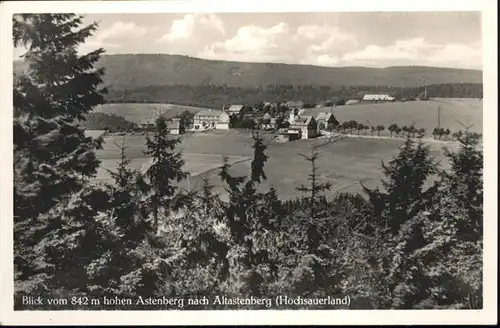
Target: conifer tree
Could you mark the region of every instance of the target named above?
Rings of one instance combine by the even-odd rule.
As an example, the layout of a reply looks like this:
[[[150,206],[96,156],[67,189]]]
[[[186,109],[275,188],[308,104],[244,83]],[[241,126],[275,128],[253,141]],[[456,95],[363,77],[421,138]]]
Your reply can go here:
[[[116,145],[120,150],[120,157],[116,171],[112,171],[108,170],[111,176],[113,183],[108,187],[110,190],[110,206],[113,215],[116,219],[116,225],[122,235],[122,240],[128,247],[133,248],[139,245],[145,239],[147,231],[150,231],[149,224],[141,213],[140,208],[142,193],[138,185],[140,178],[140,172],[129,167],[130,161],[126,154],[125,138],[124,136],[122,145]]]
[[[252,147],[254,150],[254,157],[251,164],[252,169],[251,170],[251,180],[255,182],[261,182],[261,178],[267,181],[267,177],[263,169],[264,165],[268,158],[268,156],[264,153],[267,147],[263,144],[263,140],[260,137],[258,130],[257,129],[253,131],[253,135],[254,143]]]
[[[370,197],[375,214],[377,218],[383,211],[387,214],[384,218],[384,223],[395,235],[403,222],[420,210],[425,202],[428,195],[433,189],[424,190],[425,184],[428,178],[433,174],[437,173],[437,166],[430,154],[429,146],[424,145],[420,137],[416,143],[408,135],[404,144],[401,148],[399,154],[387,164],[382,163],[383,174],[387,178],[381,182],[385,191],[381,192],[377,190],[364,189]]]
[[[428,244],[425,235],[425,222],[421,214],[430,207],[436,193],[436,183],[426,189],[427,179],[433,174],[437,173],[437,166],[430,155],[429,147],[424,145],[420,137],[416,143],[408,135],[397,156],[387,164],[381,163],[387,180],[381,181],[385,191],[373,190],[364,187],[370,198],[373,218],[375,225],[374,230],[379,239],[383,239],[378,261],[380,266],[385,273],[384,280],[379,283],[385,284],[390,296],[390,306],[394,308],[410,308],[426,297],[425,290],[426,279],[423,264],[414,252]]]
[[[254,155],[251,165],[249,177],[233,177],[229,172],[229,166],[226,159],[219,175],[228,186],[229,199],[226,209],[225,221],[229,232],[231,249],[227,255],[231,267],[229,279],[225,284],[227,292],[237,292],[243,295],[261,295],[261,285],[265,279],[265,275],[269,273],[276,274],[277,267],[276,263],[279,259],[278,253],[272,251],[276,246],[276,239],[273,234],[281,226],[280,218],[283,214],[281,204],[273,187],[268,193],[261,193],[257,191],[257,184],[266,177],[263,168],[268,156],[264,153],[267,148],[258,132],[254,131],[252,135],[254,140]]]
[[[460,131],[456,135],[460,144],[458,151],[453,152],[445,148],[445,153],[450,163],[451,168],[449,172],[442,172],[439,195],[428,215],[429,223],[429,237],[432,247],[428,247],[421,252],[426,256],[434,258],[434,263],[429,264],[429,272],[435,284],[433,291],[434,300],[440,305],[454,306],[460,308],[482,308],[483,236],[483,180],[482,176],[483,158],[479,134],[466,131]],[[443,281],[448,281],[450,285],[445,285]]]
[[[169,229],[165,236],[167,247],[175,251],[166,258],[169,263],[169,275],[164,277],[166,285],[173,284],[176,297],[187,297],[220,294],[220,286],[227,278],[229,267],[227,256],[229,245],[224,227],[219,224],[223,222],[224,206],[218,195],[213,193],[213,188],[205,178],[201,191],[191,194],[191,199],[183,208],[183,215],[172,217],[168,222]]]
[[[37,282],[59,286],[70,283],[58,275],[68,268],[70,258],[61,258],[64,246],[79,250],[91,236],[98,233],[97,226],[91,221],[95,212],[84,213],[85,201],[94,202],[99,195],[105,195],[103,191],[85,187],[89,178],[95,175],[99,163],[95,154],[102,140],[94,140],[84,135],[84,131],[76,124],[95,106],[102,103],[104,90],[97,87],[102,81],[103,70],[94,68],[104,50],[99,49],[84,55],[78,55],[77,47],[97,29],[96,23],[80,28],[83,17],[71,14],[23,14],[13,16],[13,33],[14,45],[27,47],[23,58],[29,65],[27,71],[19,78],[14,87],[14,150],[15,206],[14,210],[15,258],[16,275],[20,280]],[[82,255],[81,264],[93,255],[89,252]],[[93,204],[95,209],[103,208],[103,204],[98,202]],[[67,216],[68,210],[75,221],[75,226]],[[81,196],[81,201],[75,201],[77,196]],[[108,198],[102,197],[102,202]]]
[[[312,220],[316,218],[317,211],[317,207],[321,193],[325,191],[330,190],[332,184],[328,183],[323,183],[319,182],[318,175],[318,168],[316,162],[320,155],[317,149],[317,145],[311,149],[311,155],[300,154],[306,161],[310,162],[311,166],[311,171],[309,174],[308,179],[310,182],[310,186],[307,187],[302,185],[296,189],[302,192],[310,193],[309,200],[309,214]]]
[[[322,145],[314,145],[309,155],[301,154],[311,165],[311,171],[308,178],[310,186],[301,186],[296,189],[302,192],[306,192],[308,196],[304,198],[305,202],[300,208],[292,213],[284,224],[287,228],[287,242],[280,246],[282,254],[286,254],[288,265],[283,266],[282,270],[291,270],[285,281],[291,286],[287,290],[293,294],[302,295],[319,296],[332,291],[336,284],[336,277],[335,261],[332,256],[333,250],[327,243],[327,237],[329,233],[329,225],[332,223],[327,213],[321,205],[323,201],[322,193],[331,189],[331,185],[327,182],[321,182],[318,173],[317,160],[319,156],[318,148]]]
[[[49,209],[61,197],[79,189],[85,179],[95,174],[98,162],[93,151],[100,146],[100,141],[85,137],[83,130],[74,124],[75,120],[84,119],[84,115],[97,105],[103,102],[103,90],[98,90],[97,86],[102,80],[103,70],[93,68],[103,50],[99,49],[83,56],[78,56],[76,47],[95,31],[97,25],[93,24],[78,30],[82,17],[66,14],[56,15],[40,15],[24,14],[13,17],[14,31],[14,45],[27,46],[27,52],[22,56],[29,66],[26,74],[19,79],[14,88],[15,110],[14,130],[15,164],[19,201],[28,205],[15,209],[20,216],[36,215]]]
[[[181,152],[176,151],[176,147],[181,141],[177,138],[171,138],[168,134],[166,121],[164,117],[159,117],[156,122],[156,131],[152,137],[148,135],[146,137],[146,150],[144,154],[152,157],[152,164],[147,170],[145,174],[147,180],[148,191],[146,203],[146,209],[150,211],[152,218],[151,226],[155,234],[159,227],[160,220],[168,216],[173,208],[174,203],[173,201],[178,187],[173,184],[179,182],[188,175],[182,169],[184,162],[182,158]]]

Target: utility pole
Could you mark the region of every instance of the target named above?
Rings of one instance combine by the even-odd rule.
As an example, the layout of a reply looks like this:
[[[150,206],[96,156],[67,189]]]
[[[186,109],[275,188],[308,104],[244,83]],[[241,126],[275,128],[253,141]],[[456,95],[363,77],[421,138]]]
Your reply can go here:
[[[438,130],[440,127],[440,123],[441,109],[439,105],[438,106]]]

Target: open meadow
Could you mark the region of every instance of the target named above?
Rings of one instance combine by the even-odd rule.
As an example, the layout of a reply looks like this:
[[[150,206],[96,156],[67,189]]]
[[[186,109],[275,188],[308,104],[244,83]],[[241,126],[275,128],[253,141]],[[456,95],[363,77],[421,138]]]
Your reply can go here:
[[[333,107],[315,108],[306,110],[304,115],[316,115],[320,112],[329,112],[333,110],[335,117],[341,122],[352,120],[373,126],[381,124],[387,128],[390,124],[394,123],[400,126],[409,126],[413,124],[418,128],[425,128],[429,135],[437,125],[438,119],[438,105],[440,108],[440,124],[442,128],[449,129],[453,132],[462,129],[461,123],[467,126],[471,126],[470,130],[475,132],[482,133],[483,123],[482,108],[483,104],[482,100],[476,99],[453,99],[437,98],[426,101],[416,101],[370,104],[361,104]],[[380,135],[389,135],[388,130]]]
[[[430,133],[437,123],[437,106],[441,106],[441,126],[455,132],[463,128],[459,122],[471,126],[472,131],[482,133],[482,101],[475,99],[435,99],[428,101],[418,101],[398,103],[367,104],[335,107],[335,115],[339,121],[354,120],[372,125],[382,124],[386,127],[392,123],[402,126],[414,123],[416,127],[426,129],[428,134],[427,138],[431,138]],[[345,139],[323,146],[318,164],[320,168],[320,180],[332,182],[332,192],[357,192],[362,190],[360,182],[371,188],[379,186],[381,177],[381,161],[388,162],[398,151],[404,140],[381,138],[360,138],[350,137]],[[252,147],[253,141],[249,132],[230,130],[199,133],[189,133],[182,136],[182,142],[177,148],[183,152],[183,157],[186,163],[185,168],[191,174],[189,186],[194,189],[200,187],[203,178],[207,178],[215,187],[215,191],[225,195],[225,187],[221,184],[218,172],[224,156],[228,157],[232,173],[236,175],[246,175],[249,171],[253,151]],[[270,142],[267,152],[269,156],[265,169],[268,178],[260,187],[267,189],[272,185],[277,188],[282,198],[289,198],[301,195],[295,188],[307,183],[309,164],[300,154],[308,153],[312,145],[325,140],[302,140],[283,144]],[[109,179],[108,169],[115,170],[120,154],[119,146],[125,139],[126,152],[131,161],[131,167],[144,170],[150,160],[144,154],[145,137],[141,134],[122,136],[106,135],[103,149],[97,153],[102,162],[98,177],[99,181]],[[185,110],[198,111],[192,107],[156,104],[108,104],[98,107],[100,111],[117,114],[135,122],[139,122],[154,115],[156,109],[161,109],[173,116]],[[455,143],[442,143],[429,140],[434,157],[439,161],[446,163],[443,156],[442,146],[455,147]],[[306,114],[316,114],[322,111],[329,111],[331,108],[316,108],[307,110]],[[183,181],[180,186],[188,188],[188,181]],[[270,141],[270,135],[263,135]],[[388,135],[386,130],[381,136]]]
[[[331,196],[336,192],[358,192],[362,190],[360,182],[371,188],[379,186],[381,176],[381,161],[389,161],[396,153],[404,141],[393,139],[347,138],[342,140],[324,145],[320,148],[321,156],[317,162],[320,169],[319,177],[320,181],[329,181],[332,185]],[[185,170],[191,174],[189,186],[193,189],[201,187],[203,178],[207,179],[224,198],[226,193],[218,175],[218,168],[222,165],[223,156],[227,156],[232,166],[230,172],[235,175],[247,175],[250,171],[250,166],[252,155],[252,139],[250,133],[231,131],[223,133],[200,133],[183,135],[179,149],[183,151],[183,157],[186,163]],[[312,145],[325,142],[325,140],[303,140],[287,143],[269,143],[267,153],[269,158],[264,169],[268,179],[260,185],[266,191],[271,185],[277,188],[282,199],[289,199],[300,195],[296,188],[303,184],[307,184],[307,178],[310,168],[309,163],[299,154],[309,154]],[[145,139],[143,135],[106,136],[103,149],[97,153],[102,162],[98,175],[100,181],[109,179],[108,169],[112,170],[116,169],[120,151],[119,147],[125,139],[126,153],[131,159],[131,166],[137,169],[144,170],[150,159],[143,155]],[[442,147],[446,144],[430,142],[433,155],[437,160],[444,161]],[[188,180],[181,182],[181,188],[188,188]],[[454,143],[446,143],[447,147],[453,147]],[[265,135],[265,139],[270,139],[270,135]]]
[[[171,104],[153,103],[111,103],[100,105],[95,107],[94,111],[110,115],[112,114],[120,116],[131,122],[138,124],[143,123],[141,122],[152,120],[156,118],[156,113],[160,112],[164,114],[166,118],[171,118],[182,113],[186,110],[195,113],[204,109],[202,108]]]

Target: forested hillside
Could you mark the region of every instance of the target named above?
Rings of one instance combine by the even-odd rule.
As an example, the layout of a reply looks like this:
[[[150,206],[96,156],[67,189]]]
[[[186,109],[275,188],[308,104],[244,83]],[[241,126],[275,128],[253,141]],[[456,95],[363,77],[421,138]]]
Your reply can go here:
[[[268,85],[264,87],[252,88],[247,88],[207,85],[190,86],[186,85],[173,85],[171,86],[150,86],[129,90],[110,89],[105,98],[107,102],[115,103],[120,102],[131,103],[142,102],[149,103],[153,102],[166,103],[172,103],[189,106],[219,108],[223,105],[232,104],[247,104],[254,105],[264,101],[281,102],[292,100],[301,100],[308,104],[315,104],[327,100],[338,100],[359,99],[366,93],[387,93],[399,99],[404,98],[424,97],[425,90],[424,86],[412,88],[392,88],[377,86],[364,86],[335,88],[327,86],[301,85],[297,86],[289,85]],[[483,84],[464,83],[462,84],[450,84],[428,85],[427,90],[427,96],[432,98],[436,97],[443,98],[483,98]]]
[[[184,56],[161,54],[126,54],[122,55],[103,55],[97,66],[106,68],[106,75],[103,79],[104,85],[117,90],[130,90],[152,86],[187,85],[191,86],[206,85],[216,85],[232,87],[253,88],[264,87],[268,85],[298,85],[328,86],[338,88],[343,87],[367,85],[385,87],[390,85],[394,88],[405,87],[415,87],[424,83],[432,84],[455,83],[482,83],[482,72],[477,70],[471,70],[448,68],[424,67],[397,67],[379,68],[357,67],[323,67],[303,65],[292,65],[272,63],[250,63],[206,60]],[[16,61],[15,66],[17,71],[26,65]]]
[[[343,67],[338,68],[267,63],[244,63],[206,60],[175,55],[157,54],[137,54],[133,55],[104,55],[96,65],[107,70],[102,83],[110,91],[105,98],[105,102],[158,102],[203,107],[219,107],[225,104],[236,103],[255,104],[264,101],[280,102],[297,99],[313,104],[318,102],[335,98],[360,98],[366,93],[388,93],[398,98],[421,97],[424,92],[424,80],[428,85],[428,96],[450,98],[482,98],[482,71],[472,70],[429,67],[391,67],[387,68]],[[17,75],[26,67],[26,63],[16,61],[14,67]]]

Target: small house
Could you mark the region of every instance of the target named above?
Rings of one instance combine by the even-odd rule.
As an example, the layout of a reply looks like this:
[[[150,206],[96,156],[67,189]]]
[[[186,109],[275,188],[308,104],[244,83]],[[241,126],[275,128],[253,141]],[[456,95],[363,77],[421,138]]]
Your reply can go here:
[[[180,118],[173,118],[173,119],[167,122],[166,128],[168,133],[177,135],[182,134],[186,131],[184,131],[184,126],[181,121]]]
[[[278,132],[278,142],[287,142],[296,140],[300,139],[300,131],[296,130],[289,130],[285,129]]]
[[[324,112],[320,112],[316,117],[316,119],[318,130],[318,131],[323,130],[330,130],[332,129],[339,124],[338,120],[334,117],[333,113]]]
[[[300,139],[306,139],[313,138],[317,136],[317,123],[314,117],[310,116],[297,116],[292,112],[290,115],[289,124],[290,122],[289,130],[296,130],[300,131]]]
[[[240,116],[242,113],[243,115],[244,105],[231,105],[226,111],[230,116],[237,115],[235,116]]]
[[[156,120],[152,118],[148,119],[145,119],[147,120],[141,122],[140,125],[141,130],[146,131],[151,131],[156,130]]]
[[[260,123],[261,128],[265,130],[273,130],[277,128],[277,119],[272,117],[271,116],[271,115],[267,113],[262,116]]]

